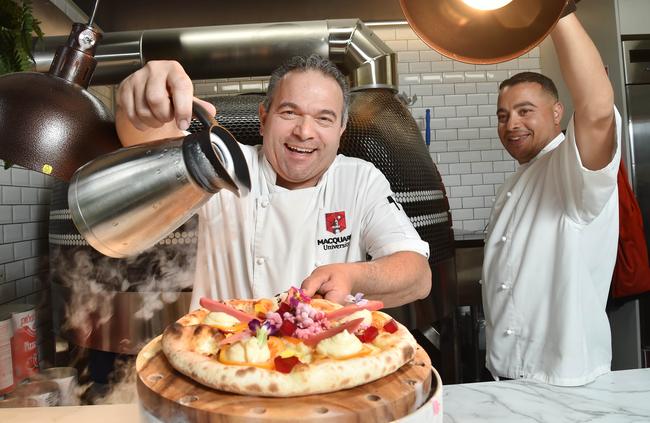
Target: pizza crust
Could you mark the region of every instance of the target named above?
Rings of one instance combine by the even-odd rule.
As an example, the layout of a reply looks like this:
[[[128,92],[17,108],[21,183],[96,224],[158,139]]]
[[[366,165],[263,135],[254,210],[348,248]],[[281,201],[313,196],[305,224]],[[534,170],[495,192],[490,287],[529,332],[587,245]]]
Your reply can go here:
[[[365,356],[342,360],[328,358],[320,359],[309,364],[299,364],[288,374],[249,365],[227,365],[218,361],[216,355],[207,355],[194,351],[198,336],[208,336],[212,334],[223,337],[218,330],[199,323],[208,312],[202,308],[183,317],[166,329],[162,337],[162,349],[171,365],[178,371],[202,384],[216,389],[239,394],[278,397],[287,397],[326,393],[354,387],[376,380],[394,372],[406,363],[414,358],[417,344],[410,332],[402,325],[398,323],[398,331],[392,334],[384,333],[376,341],[380,348],[378,352]],[[384,314],[387,320],[392,318]]]

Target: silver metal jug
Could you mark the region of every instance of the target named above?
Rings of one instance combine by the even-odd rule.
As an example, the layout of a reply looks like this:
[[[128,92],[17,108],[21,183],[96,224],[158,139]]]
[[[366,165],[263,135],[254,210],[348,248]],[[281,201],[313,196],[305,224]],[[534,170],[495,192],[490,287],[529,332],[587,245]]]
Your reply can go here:
[[[182,137],[167,139],[120,149],[97,158],[78,169],[72,177],[68,191],[68,200],[72,219],[79,232],[93,248],[110,257],[121,258],[138,254],[154,245],[185,222],[214,194],[224,188],[238,195],[250,190],[250,178],[245,158],[235,138],[195,103],[193,110],[195,115],[203,125],[209,129]]]

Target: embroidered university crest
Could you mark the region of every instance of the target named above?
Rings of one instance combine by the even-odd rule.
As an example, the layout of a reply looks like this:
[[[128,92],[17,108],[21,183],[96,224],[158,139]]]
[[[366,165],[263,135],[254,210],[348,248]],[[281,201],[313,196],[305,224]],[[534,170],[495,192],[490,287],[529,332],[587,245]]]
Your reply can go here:
[[[327,213],[325,214],[326,226],[326,230],[331,233],[337,234],[345,230],[346,226],[345,211],[338,211],[340,212]]]

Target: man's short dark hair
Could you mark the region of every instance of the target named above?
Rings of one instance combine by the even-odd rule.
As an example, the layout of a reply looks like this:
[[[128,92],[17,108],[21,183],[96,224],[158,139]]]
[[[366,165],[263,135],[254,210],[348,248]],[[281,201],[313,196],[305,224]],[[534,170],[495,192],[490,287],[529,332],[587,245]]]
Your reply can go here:
[[[317,54],[313,54],[309,56],[295,56],[284,63],[272,72],[263,106],[266,111],[269,111],[279,81],[289,72],[305,72],[310,70],[314,70],[320,72],[324,75],[333,78],[341,88],[343,96],[342,125],[347,122],[350,96],[350,91],[348,83],[345,77],[341,72],[331,61]]]
[[[499,86],[499,91],[506,87],[513,86],[522,83],[536,83],[541,85],[542,89],[552,96],[557,102],[559,99],[558,91],[553,81],[549,78],[537,72],[521,72],[503,81]]]

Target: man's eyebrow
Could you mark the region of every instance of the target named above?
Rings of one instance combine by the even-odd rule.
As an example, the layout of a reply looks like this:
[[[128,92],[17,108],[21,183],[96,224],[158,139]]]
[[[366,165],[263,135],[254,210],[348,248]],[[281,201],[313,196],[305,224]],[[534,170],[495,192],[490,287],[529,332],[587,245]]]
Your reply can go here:
[[[335,111],[328,109],[323,109],[319,112],[322,114],[325,114],[330,115],[334,118],[336,119],[337,117],[337,115]]]
[[[525,102],[515,103],[517,104],[513,105],[513,109],[517,109],[526,106],[528,106],[536,108],[538,107],[530,101],[523,101]],[[499,113],[506,112],[508,111],[504,108],[498,108],[496,113],[498,114]]]
[[[293,109],[297,109],[298,107],[295,103],[286,101],[281,103],[277,106],[278,109],[287,107]]]
[[[292,109],[299,109],[298,105],[292,102],[286,101],[284,102],[283,102],[278,105],[278,109],[281,109],[286,107]],[[323,109],[319,111],[319,114],[323,114],[330,115],[334,118],[336,119],[338,115],[335,111],[328,109]]]
[[[518,103],[513,106],[515,109],[526,106],[530,106],[535,108],[537,107],[536,105],[529,101],[525,101]]]

